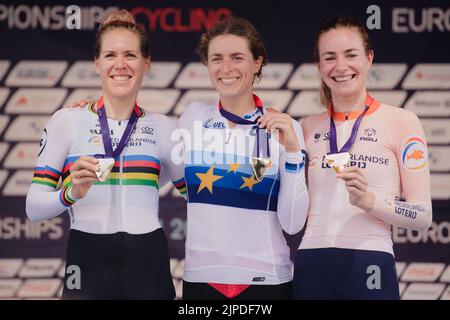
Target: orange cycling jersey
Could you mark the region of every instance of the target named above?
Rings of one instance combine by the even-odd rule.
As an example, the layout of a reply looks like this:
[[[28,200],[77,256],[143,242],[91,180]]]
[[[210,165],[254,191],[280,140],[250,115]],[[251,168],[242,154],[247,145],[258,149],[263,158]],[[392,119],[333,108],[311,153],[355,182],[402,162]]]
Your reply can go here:
[[[432,212],[430,192],[430,179],[427,148],[424,132],[419,120],[415,114],[406,110],[382,104],[374,100],[363,117],[354,144],[350,150],[351,157],[349,165],[361,168],[368,182],[368,190],[376,196],[372,210],[366,211],[350,204],[348,192],[342,179],[337,179],[335,171],[329,167],[325,160],[326,154],[330,152],[330,111],[308,117],[301,122],[309,159],[308,172],[308,183],[310,198],[310,206],[305,234],[299,249],[332,247],[384,251],[392,254],[391,225],[418,230],[427,229],[431,223]],[[333,112],[333,118],[336,124],[337,144],[339,150],[349,137],[354,123],[362,111],[355,111],[348,113]]]

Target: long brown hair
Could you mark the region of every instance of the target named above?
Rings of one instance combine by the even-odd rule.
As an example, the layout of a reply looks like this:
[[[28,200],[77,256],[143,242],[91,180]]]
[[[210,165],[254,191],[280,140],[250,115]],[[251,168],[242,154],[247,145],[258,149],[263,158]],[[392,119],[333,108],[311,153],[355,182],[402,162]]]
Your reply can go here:
[[[367,56],[372,52],[372,46],[367,32],[363,25],[357,20],[351,17],[339,16],[330,19],[323,23],[319,29],[316,39],[314,49],[314,63],[320,63],[319,46],[319,40],[322,34],[326,33],[332,29],[344,28],[353,29],[357,31],[360,35],[363,42],[364,49]],[[323,80],[321,80],[320,100],[323,105],[327,106],[332,102],[331,89],[327,86]]]

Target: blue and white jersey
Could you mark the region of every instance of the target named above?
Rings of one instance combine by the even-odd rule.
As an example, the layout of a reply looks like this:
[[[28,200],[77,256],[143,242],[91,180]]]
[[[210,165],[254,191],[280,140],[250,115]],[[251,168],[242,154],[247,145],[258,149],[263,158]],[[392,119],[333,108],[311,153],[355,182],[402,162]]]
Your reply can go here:
[[[217,105],[207,105],[196,102],[189,105],[178,121],[179,127],[183,133],[185,148],[185,176],[188,200],[187,213],[187,232],[184,280],[191,282],[207,282],[231,284],[259,284],[263,285],[284,283],[292,280],[292,265],[289,248],[283,235],[283,229],[290,234],[298,233],[304,225],[309,204],[305,181],[303,152],[287,153],[274,136],[269,139],[271,165],[261,181],[257,179],[250,164],[256,142],[256,128],[252,125],[237,125],[231,129],[226,118],[221,115]],[[304,140],[299,124],[293,120],[294,126],[300,146],[304,150]],[[255,120],[261,114],[255,110],[243,117],[249,120]],[[260,146],[268,141],[259,141]]]

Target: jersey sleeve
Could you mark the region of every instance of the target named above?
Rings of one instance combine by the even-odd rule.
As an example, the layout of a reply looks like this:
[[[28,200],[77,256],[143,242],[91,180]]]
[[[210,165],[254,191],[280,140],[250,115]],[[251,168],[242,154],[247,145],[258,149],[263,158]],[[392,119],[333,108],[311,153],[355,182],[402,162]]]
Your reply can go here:
[[[70,149],[74,130],[69,111],[65,109],[56,112],[49,121],[43,131],[36,165],[31,185],[27,194],[26,201],[26,213],[30,220],[35,221],[50,219],[58,215],[64,211],[75,202],[70,196],[70,186],[59,190],[57,186],[63,171],[65,162]]]
[[[428,161],[428,154],[427,145],[424,132],[421,123],[414,113],[404,110],[400,110],[401,112],[398,117],[391,118],[388,128],[391,142],[393,150],[396,155],[404,201],[401,201],[391,194],[376,193],[372,213],[379,218],[393,225],[415,230],[426,230],[431,225],[432,219],[432,210],[430,184],[430,173]]]
[[[299,232],[303,227],[305,223],[309,207],[309,197],[305,179],[305,144],[301,127],[297,121],[293,120],[293,124],[301,150],[300,152],[294,153],[289,153],[282,149],[280,157],[280,189],[278,197],[278,215],[281,226],[288,234],[294,234]]]
[[[162,147],[162,156],[161,173],[162,183],[166,183],[170,180],[183,197],[186,199],[186,193],[187,189],[184,177],[183,147],[183,141],[178,134],[176,123],[164,115],[163,127],[161,132],[163,133],[159,138],[160,144]]]

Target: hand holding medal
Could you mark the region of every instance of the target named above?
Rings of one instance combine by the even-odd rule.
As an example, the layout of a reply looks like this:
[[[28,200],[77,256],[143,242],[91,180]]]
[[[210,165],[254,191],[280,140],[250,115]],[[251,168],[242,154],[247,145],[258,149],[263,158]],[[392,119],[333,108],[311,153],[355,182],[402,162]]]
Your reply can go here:
[[[82,156],[74,162],[74,163],[70,168],[70,175],[72,183],[72,187],[71,192],[73,196],[78,199],[84,198],[91,186],[93,181],[99,181],[96,173],[99,169],[98,160],[92,157],[86,156]]]

